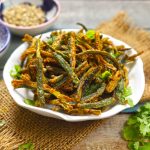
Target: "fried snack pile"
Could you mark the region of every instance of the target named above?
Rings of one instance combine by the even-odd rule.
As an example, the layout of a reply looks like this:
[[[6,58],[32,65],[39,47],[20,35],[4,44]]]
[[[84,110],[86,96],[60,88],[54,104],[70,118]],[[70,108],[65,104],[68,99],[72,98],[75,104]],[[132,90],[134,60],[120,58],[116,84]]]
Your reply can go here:
[[[25,99],[25,103],[39,107],[43,107],[47,104],[50,104],[50,109],[69,114],[81,115],[90,114],[99,115],[103,111],[118,103],[123,104],[128,104],[132,105],[132,101],[127,97],[131,94],[131,90],[128,86],[128,71],[125,64],[134,62],[135,58],[143,52],[140,52],[131,56],[126,55],[126,51],[131,50],[121,45],[117,46],[108,38],[103,37],[98,31],[82,29],[76,33],[74,32],[56,31],[52,32],[48,40],[42,41],[40,37],[36,38],[29,35],[24,35],[23,41],[28,42],[28,48],[24,52],[20,58],[22,62],[20,66],[16,65],[14,69],[10,73],[13,78],[12,84],[14,88],[26,88],[31,89],[34,94],[34,100]]]

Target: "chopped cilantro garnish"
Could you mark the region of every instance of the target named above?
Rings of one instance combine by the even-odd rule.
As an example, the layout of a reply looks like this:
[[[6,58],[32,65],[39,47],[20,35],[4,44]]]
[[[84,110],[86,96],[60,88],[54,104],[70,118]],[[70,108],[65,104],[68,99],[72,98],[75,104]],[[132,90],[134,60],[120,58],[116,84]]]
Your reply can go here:
[[[106,80],[112,75],[110,71],[106,71],[102,73],[101,76],[100,76],[102,80]]]
[[[86,32],[86,36],[90,39],[94,39],[95,37],[95,30],[89,30]]]
[[[24,99],[24,102],[29,105],[34,106],[35,106],[35,101],[28,99]]]
[[[129,117],[129,118],[124,126],[123,130],[122,131],[123,138],[129,142],[128,146],[130,150],[150,150],[150,103],[148,103],[143,106],[141,106],[137,113]]]
[[[29,141],[28,143],[22,144],[19,146],[18,150],[34,150],[34,145]]]
[[[21,74],[21,69],[20,65],[15,65],[14,67],[10,72],[10,76],[16,79],[19,79],[21,75],[20,72]]]

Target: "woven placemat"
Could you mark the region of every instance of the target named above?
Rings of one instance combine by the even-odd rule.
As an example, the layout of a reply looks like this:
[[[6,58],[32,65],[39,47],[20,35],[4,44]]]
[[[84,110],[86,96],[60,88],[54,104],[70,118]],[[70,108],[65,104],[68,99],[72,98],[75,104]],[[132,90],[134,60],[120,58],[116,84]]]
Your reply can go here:
[[[19,145],[27,142],[30,140],[34,145],[36,150],[67,150],[71,149],[74,145],[78,143],[86,136],[99,126],[101,125],[102,121],[89,121],[85,122],[71,123],[60,120],[55,119],[41,116],[24,109],[16,105],[9,94],[3,81],[0,84],[0,119],[4,119],[6,122],[5,126],[0,127],[0,150],[12,150],[17,149]],[[132,24],[128,22],[128,16],[124,13],[120,13],[110,21],[104,23],[97,27],[97,29],[104,33],[109,34],[113,36],[126,42],[138,51],[144,50],[144,54],[142,56],[144,63],[144,67],[146,78],[146,88],[143,100],[147,100],[149,97],[149,90],[148,85],[150,77],[149,71],[150,69],[150,65],[148,61],[148,57],[150,52],[150,34],[143,30],[133,26]]]

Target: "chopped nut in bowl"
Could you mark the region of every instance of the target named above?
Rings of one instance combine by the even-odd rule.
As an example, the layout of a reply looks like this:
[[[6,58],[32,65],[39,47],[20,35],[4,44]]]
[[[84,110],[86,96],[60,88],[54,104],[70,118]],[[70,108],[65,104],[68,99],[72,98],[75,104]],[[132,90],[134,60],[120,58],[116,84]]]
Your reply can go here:
[[[19,35],[23,35],[26,33],[33,35],[39,34],[45,31],[50,28],[51,24],[56,20],[60,13],[60,5],[58,1],[56,0],[42,0],[32,1],[17,0],[11,1],[7,0],[2,3],[2,7],[0,14],[0,22],[1,22],[7,26],[13,33]]]

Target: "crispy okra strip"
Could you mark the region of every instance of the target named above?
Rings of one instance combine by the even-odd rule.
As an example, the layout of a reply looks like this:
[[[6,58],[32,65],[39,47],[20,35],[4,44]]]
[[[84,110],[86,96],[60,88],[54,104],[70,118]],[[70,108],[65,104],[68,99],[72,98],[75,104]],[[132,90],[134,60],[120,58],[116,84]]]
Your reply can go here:
[[[84,72],[86,72],[89,68],[89,66],[86,60],[85,62],[84,62],[76,68],[75,67],[75,72],[79,78]],[[60,88],[64,86],[66,84],[67,85],[71,85],[69,84],[73,81],[68,77],[67,76],[65,77],[59,82],[54,86],[58,88],[59,87]]]
[[[95,45],[96,49],[100,50],[101,52],[102,48],[103,48],[102,43],[100,39],[100,35],[99,31],[96,31],[95,34]]]
[[[79,65],[78,66],[75,70],[76,74],[77,72],[78,74],[79,70],[80,72],[83,67],[88,65],[88,63],[89,62],[85,61],[83,62]]]
[[[29,48],[25,50],[26,51],[22,53],[21,58],[20,56],[21,61],[23,61],[27,58],[25,57],[28,57],[28,55],[37,53],[36,52],[36,51],[33,47],[29,47]]]
[[[116,59],[112,57],[109,53],[105,51],[93,50],[87,50],[87,51],[79,53],[80,54],[77,54],[78,57],[83,55],[90,54],[96,55],[97,54],[102,55],[100,56],[107,57],[109,59],[116,65],[117,69],[120,69],[120,66]]]
[[[61,45],[61,43],[62,43],[64,39],[65,33],[60,33],[62,34],[58,35],[54,42],[53,41],[52,47],[55,49],[59,49]]]
[[[80,108],[75,108],[73,109],[68,113],[82,115],[87,114],[100,115],[101,114],[101,110],[92,109]]]
[[[31,35],[27,34],[25,34],[22,40],[22,41],[27,42],[32,42],[33,38]]]
[[[61,55],[65,60],[69,61],[69,56],[66,54],[58,50],[57,49],[57,53]]]
[[[70,57],[70,63],[73,70],[75,69],[76,63],[76,50],[75,41],[76,37],[75,32],[70,32],[69,34],[68,47],[68,48],[70,51],[71,56]]]
[[[118,70],[111,78],[111,79],[108,83],[106,87],[106,91],[109,93],[110,93],[117,87],[118,83],[121,78],[122,75],[120,70]]]
[[[66,72],[61,68],[48,65],[46,65],[46,69],[45,67],[46,71],[50,72],[48,73],[53,73],[55,75],[56,74],[57,75],[64,74]]]
[[[120,102],[118,103],[125,104],[127,103],[126,97],[125,99],[125,96],[122,95],[124,95],[124,91],[125,85],[123,77],[119,82],[114,92],[115,98]]]
[[[79,39],[77,39],[80,45],[84,47],[88,50],[89,49],[93,49],[93,47],[89,44],[86,42]]]
[[[73,106],[71,104],[64,101],[62,102],[61,100],[57,99],[56,100],[52,100],[48,103],[55,105],[60,106],[65,110],[70,112],[73,108]]]
[[[116,71],[116,68],[113,66],[114,65],[109,63],[101,56],[100,55],[99,59],[101,63],[102,64],[106,67],[114,71]]]
[[[97,89],[97,91],[87,96],[81,98],[81,100],[85,102],[89,102],[94,99],[95,99],[103,94],[104,90],[105,90],[106,84],[103,82],[101,85],[101,87]]]
[[[134,61],[137,56],[141,55],[144,51],[140,51],[142,52],[138,52],[138,53],[131,56],[127,56],[126,59],[128,61]]]
[[[129,84],[128,73],[127,67],[124,66],[123,69],[124,74],[125,84],[127,86]]]
[[[46,84],[43,84],[43,90],[49,92],[49,93],[54,95],[56,97],[62,101],[68,102],[67,101],[69,102],[72,101],[76,101],[72,98],[71,98],[68,96],[61,93],[55,89]],[[26,80],[14,80],[13,79],[12,84],[15,89],[18,88],[27,87],[33,89],[37,89],[37,83],[35,82],[30,81]]]
[[[67,51],[68,50],[68,46],[66,45],[61,45],[60,48],[60,50]]]
[[[78,33],[77,36],[80,41],[86,42],[90,44],[91,44],[91,39],[86,36],[86,34],[82,33]]]
[[[92,79],[95,74],[98,70],[98,67],[91,67],[82,77],[81,79],[78,87],[77,90],[78,99],[80,100],[82,96],[82,90],[84,89],[82,89],[84,84],[86,84],[84,83],[88,81],[86,80]]]
[[[36,89],[37,87],[37,83],[35,82],[30,81],[26,80],[21,80],[23,79],[19,80],[14,80],[13,79],[12,84],[15,89],[20,88],[25,88]]]
[[[44,105],[45,104],[45,100],[43,86],[43,60],[40,53],[40,39],[38,39],[36,45],[36,55],[37,61],[36,68],[37,72],[36,76],[37,86],[37,98],[39,98],[35,101],[35,105],[40,107]]]
[[[75,84],[78,85],[79,81],[78,77],[77,76],[68,63],[63,57],[55,52],[53,54],[54,56],[62,67],[63,69],[64,67],[64,69],[69,75],[72,79]]]
[[[111,97],[104,99],[100,101],[91,103],[79,103],[77,106],[80,108],[85,108],[89,109],[94,108],[96,109],[111,105],[115,102],[115,98]]]
[[[44,89],[45,90],[52,94],[63,102],[68,102],[66,101],[70,102],[68,101],[74,101],[74,99],[69,97],[69,96],[63,94],[53,88],[46,84],[43,85]]]
[[[21,61],[24,61],[28,55],[29,56],[31,54],[35,54],[36,52],[36,50],[35,49],[31,47],[32,48],[28,48],[21,56]],[[51,53],[47,51],[41,50],[41,56],[44,57],[51,57],[52,58],[53,57],[52,53]]]
[[[58,82],[64,78],[64,74],[62,74],[58,76],[53,77],[55,78],[49,79],[49,81],[52,85],[53,84],[57,83]]]
[[[57,61],[53,58],[47,57],[44,59],[43,60],[44,63],[49,63],[54,64],[58,66],[58,65]]]
[[[82,52],[86,51],[86,48],[81,45],[77,44],[76,43],[76,47],[82,51]]]

